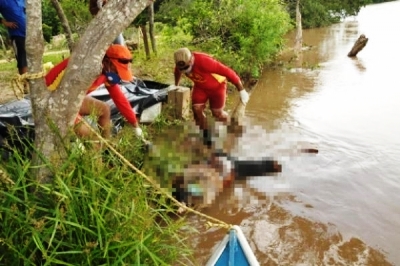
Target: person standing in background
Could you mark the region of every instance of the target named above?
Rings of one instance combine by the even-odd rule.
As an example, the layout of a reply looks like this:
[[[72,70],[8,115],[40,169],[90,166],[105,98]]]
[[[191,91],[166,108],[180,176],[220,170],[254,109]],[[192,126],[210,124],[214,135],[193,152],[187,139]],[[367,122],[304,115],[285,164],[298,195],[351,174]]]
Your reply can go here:
[[[27,72],[27,63],[25,46],[26,34],[26,23],[25,4],[25,0],[0,0],[0,14],[3,16],[0,19],[0,23],[7,28],[12,44],[15,54],[17,62],[17,67],[20,75],[21,75]]]

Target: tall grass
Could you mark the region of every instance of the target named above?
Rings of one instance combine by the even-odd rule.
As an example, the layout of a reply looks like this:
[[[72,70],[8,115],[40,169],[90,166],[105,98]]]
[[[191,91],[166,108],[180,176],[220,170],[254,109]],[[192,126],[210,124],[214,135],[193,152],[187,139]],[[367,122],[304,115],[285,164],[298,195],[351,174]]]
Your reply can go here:
[[[46,185],[39,184],[30,175],[30,160],[21,156],[19,152],[14,151],[7,162],[2,165],[9,178],[0,178],[0,265],[172,265],[185,265],[184,261],[190,260],[191,252],[186,246],[181,228],[185,225],[184,221],[170,215],[173,211],[166,203],[165,198],[148,185],[141,177],[121,162],[111,153],[100,152],[89,147],[82,149],[75,145],[67,149],[68,158],[54,170],[53,183]],[[129,140],[126,135],[120,146],[122,152],[130,150],[129,157],[140,161],[141,151],[136,140]],[[4,181],[11,179],[14,183]]]

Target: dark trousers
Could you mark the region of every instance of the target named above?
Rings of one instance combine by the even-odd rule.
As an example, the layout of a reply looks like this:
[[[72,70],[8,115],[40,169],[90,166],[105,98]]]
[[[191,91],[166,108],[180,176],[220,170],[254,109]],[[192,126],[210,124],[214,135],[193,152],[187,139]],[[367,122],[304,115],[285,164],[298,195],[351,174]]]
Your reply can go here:
[[[17,36],[12,36],[11,39],[17,62],[17,68],[20,69],[27,67],[27,63],[25,45],[25,37]]]

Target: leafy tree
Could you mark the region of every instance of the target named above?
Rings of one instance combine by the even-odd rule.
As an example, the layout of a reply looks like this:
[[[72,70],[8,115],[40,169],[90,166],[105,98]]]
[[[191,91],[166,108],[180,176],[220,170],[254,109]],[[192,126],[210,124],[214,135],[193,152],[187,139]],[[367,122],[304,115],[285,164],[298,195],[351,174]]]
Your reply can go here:
[[[61,24],[57,16],[57,14],[55,10],[51,4],[49,0],[44,0],[42,3],[42,12],[43,30],[44,37],[47,42],[50,42],[52,36],[58,35],[61,31]]]
[[[88,9],[88,5],[87,1],[77,0],[70,0],[66,1],[60,1],[60,2],[65,14],[68,19],[71,29],[72,33],[76,33],[79,35],[85,31],[88,25],[92,18],[92,16],[89,11]],[[114,14],[117,16],[118,14],[119,13]]]
[[[244,76],[258,76],[264,63],[271,59],[282,47],[284,34],[291,28],[290,19],[285,9],[278,0],[260,1],[256,0],[238,1],[223,0],[217,1],[191,0],[178,1],[178,0],[164,1],[161,5],[160,10],[156,16],[157,21],[168,23],[173,27],[178,26],[193,37],[192,44],[195,44],[203,50],[214,55],[229,65]],[[188,45],[186,42],[181,45]]]
[[[49,43],[50,43],[53,35],[52,32],[52,27],[48,26],[47,24],[43,24],[42,26],[43,30],[43,36],[45,41]]]
[[[380,3],[387,2],[396,1],[394,0],[372,0],[373,3]]]
[[[357,15],[361,8],[366,5],[372,3],[372,0],[305,0],[301,0],[300,3],[301,7],[302,21],[303,28],[313,28],[327,26],[338,22],[345,17],[350,16]],[[292,19],[296,18],[295,17],[296,0],[285,0],[288,10]]]

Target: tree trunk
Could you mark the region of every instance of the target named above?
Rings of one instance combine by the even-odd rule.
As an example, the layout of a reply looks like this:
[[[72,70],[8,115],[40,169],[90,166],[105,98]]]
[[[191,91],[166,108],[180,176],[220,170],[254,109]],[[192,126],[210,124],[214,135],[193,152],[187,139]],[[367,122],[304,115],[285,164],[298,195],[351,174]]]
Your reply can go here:
[[[297,0],[296,7],[296,36],[295,45],[294,49],[297,61],[301,64],[302,58],[302,21],[300,9],[300,0]]]
[[[74,45],[74,43],[70,26],[68,21],[61,6],[58,1],[59,0],[51,0],[51,2],[56,11],[58,16],[60,20],[65,33],[68,45],[69,50],[72,52]]]
[[[68,66],[57,90],[51,92],[47,90],[43,78],[30,80],[31,96],[33,116],[35,121],[35,146],[42,157],[36,154],[33,160],[33,166],[45,166],[43,167],[34,167],[37,171],[36,176],[39,181],[43,183],[51,182],[52,176],[45,163],[49,162],[55,166],[63,160],[63,150],[64,144],[68,145],[68,136],[87,90],[95,78],[100,74],[101,62],[106,50],[118,34],[132,22],[136,16],[142,12],[150,2],[146,0],[121,0],[119,1],[109,1],[99,13],[92,20],[71,54]],[[40,0],[29,0],[27,4],[27,34],[26,45],[29,73],[38,73],[42,71],[42,60],[44,48],[44,42],[42,32],[42,9]]]
[[[149,27],[149,32],[152,49],[155,54],[157,54],[156,43],[154,31],[154,3],[152,3],[148,8]]]
[[[368,37],[367,39],[363,33],[357,40],[353,46],[351,50],[348,54],[348,57],[355,57],[366,45],[368,41]]]
[[[42,25],[41,1],[35,0],[37,1],[27,1],[26,9],[27,17],[27,24],[26,47],[28,67],[28,73],[40,73],[42,70],[42,61],[44,49],[44,42],[42,32],[42,27],[36,25]],[[46,96],[42,89],[45,87],[44,81],[41,77],[40,79],[34,79],[30,80],[30,90],[33,113],[33,117],[43,117],[45,110],[42,104],[38,103],[45,102]],[[55,149],[51,147],[52,143],[46,146],[43,145],[45,139],[43,135],[42,136],[44,119],[35,119],[37,123],[35,127],[35,146],[40,149],[47,149],[45,148]],[[37,153],[33,153],[32,165],[40,165],[40,158]],[[46,174],[40,175],[37,167],[38,172],[34,173],[37,177],[39,182],[43,181],[42,176],[47,176]]]
[[[144,45],[146,56],[147,59],[150,59],[150,51],[148,39],[146,27],[145,23],[144,25],[140,25],[140,28],[142,33]]]

